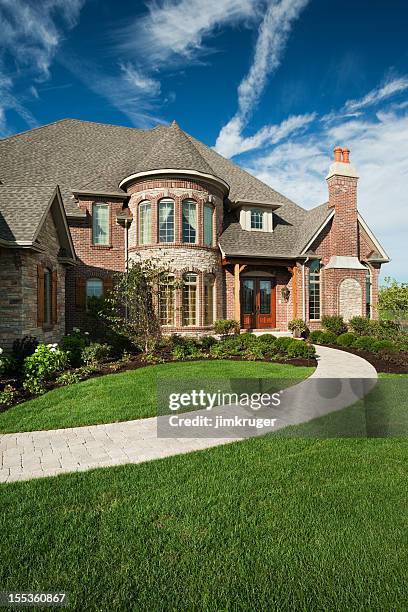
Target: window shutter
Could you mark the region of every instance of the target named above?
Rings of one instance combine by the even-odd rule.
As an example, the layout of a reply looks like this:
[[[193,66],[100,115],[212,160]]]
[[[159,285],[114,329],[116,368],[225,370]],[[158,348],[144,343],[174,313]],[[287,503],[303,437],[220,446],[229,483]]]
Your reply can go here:
[[[85,279],[79,276],[76,280],[76,306],[80,308],[85,308],[86,302],[86,286]]]
[[[57,275],[57,270],[52,271],[52,324],[56,324],[58,320],[58,309],[57,288],[57,282],[58,284]]]
[[[112,276],[110,276],[103,279],[103,283],[104,297],[106,297],[107,293],[113,290],[113,280]]]
[[[37,326],[42,327],[44,323],[44,269],[41,265],[37,265]]]

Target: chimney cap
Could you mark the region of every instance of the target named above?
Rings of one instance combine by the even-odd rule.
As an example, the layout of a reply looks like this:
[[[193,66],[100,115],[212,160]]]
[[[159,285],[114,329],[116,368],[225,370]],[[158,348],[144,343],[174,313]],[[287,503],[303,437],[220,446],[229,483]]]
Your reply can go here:
[[[342,160],[342,153],[343,151],[341,147],[340,146],[336,146],[333,151],[334,155],[334,161],[337,162],[341,162]]]

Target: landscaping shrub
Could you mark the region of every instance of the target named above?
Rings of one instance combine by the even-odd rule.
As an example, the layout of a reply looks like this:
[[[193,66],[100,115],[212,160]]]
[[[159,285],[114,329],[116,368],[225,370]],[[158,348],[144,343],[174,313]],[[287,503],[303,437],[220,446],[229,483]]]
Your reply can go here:
[[[262,344],[257,344],[259,345],[253,344],[255,345],[248,346],[244,352],[244,355],[246,359],[255,361],[258,360],[263,360],[267,355],[267,348],[265,343],[263,347]]]
[[[56,374],[64,369],[69,361],[66,353],[57,347],[57,344],[39,344],[33,354],[29,356],[24,360],[23,371],[24,380],[23,387],[30,392],[34,394],[39,394],[45,391],[45,383],[53,379]]]
[[[200,345],[204,351],[212,348],[210,347],[217,343],[217,340],[212,336],[203,336],[200,340]]]
[[[219,319],[214,322],[214,332],[222,336],[226,336],[232,334],[238,334],[240,330],[240,326],[239,322],[232,319]]]
[[[347,331],[347,327],[344,321],[342,316],[328,315],[322,316],[322,324],[326,332],[330,332],[338,336],[346,332]]]
[[[218,358],[225,357],[237,356],[243,353],[245,348],[241,342],[239,336],[227,338],[213,345],[210,350],[211,355]]]
[[[17,373],[21,372],[25,358],[33,354],[39,344],[37,338],[30,336],[26,336],[21,339],[17,339],[13,342],[11,355],[14,360],[14,363]]]
[[[321,333],[317,342],[318,344],[327,345],[334,345],[336,344],[337,336],[334,332],[328,331]]]
[[[0,408],[5,408],[11,405],[12,405],[13,402],[16,394],[16,390],[10,385],[6,385],[3,390],[4,391],[0,391]]]
[[[363,350],[369,352],[375,352],[374,350],[375,344],[376,346],[377,341],[376,339],[370,336],[362,336],[358,338],[357,339],[354,344],[353,347],[359,350]]]
[[[351,332],[346,332],[337,337],[337,343],[339,346],[346,347],[352,347],[358,338],[358,334]]]
[[[258,336],[259,337],[254,336],[255,339],[256,337],[256,343],[261,344],[259,345],[273,346],[275,343],[276,338],[274,335],[270,334],[263,334]]]
[[[276,353],[280,355],[285,356],[287,353],[289,345],[290,346],[293,341],[293,339],[289,337],[279,337],[275,339],[274,344],[274,348]]]
[[[303,319],[298,318],[290,321],[288,325],[288,329],[299,336],[305,337],[306,339],[310,333],[310,331],[308,327]]]
[[[56,380],[56,384],[59,385],[64,386],[80,382],[82,378],[80,373],[76,371],[72,372],[65,372],[58,376]]]
[[[84,348],[83,349],[81,355],[82,362],[87,365],[98,364],[102,363],[108,359],[111,351],[111,347],[107,344],[103,344],[94,342]]]
[[[308,338],[311,343],[319,343],[319,340],[321,336],[324,332],[321,330],[315,330],[310,333],[309,338]]]
[[[83,335],[79,332],[74,332],[62,337],[60,343],[61,348],[67,353],[69,364],[73,367],[79,367],[82,363],[82,353],[83,351],[89,343],[87,337]]]
[[[314,357],[316,353],[315,347],[305,342],[298,340],[292,339],[291,343],[287,346],[287,356],[290,358],[300,358],[309,359]]]
[[[188,338],[190,339],[183,339],[183,343],[177,343],[172,350],[172,356],[174,360],[182,360],[199,358],[204,356],[203,352],[197,344],[197,343],[194,339]]]
[[[372,321],[366,317],[360,316],[355,316],[350,319],[348,325],[352,332],[353,332],[359,336],[367,336],[371,334],[372,328]]]
[[[374,343],[373,348],[374,353],[379,353],[386,350],[393,352],[397,352],[397,348],[395,344],[392,341],[388,340],[378,340]]]
[[[256,335],[250,332],[245,332],[239,336],[242,346],[246,348],[250,348],[251,346],[255,346],[259,340],[259,338],[263,338],[269,334],[265,334],[257,337]]]

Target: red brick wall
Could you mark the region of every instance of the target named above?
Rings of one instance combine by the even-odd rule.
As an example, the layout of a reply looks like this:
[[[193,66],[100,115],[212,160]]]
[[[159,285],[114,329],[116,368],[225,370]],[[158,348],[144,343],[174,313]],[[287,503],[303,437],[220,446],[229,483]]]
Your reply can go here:
[[[335,212],[332,227],[332,255],[345,256],[358,256],[357,203],[357,178],[335,175],[328,179],[329,197],[329,207],[334,208]]]
[[[67,329],[70,330],[76,326],[80,328],[87,324],[87,318],[84,308],[76,306],[77,278],[81,277],[85,279],[94,278],[104,279],[116,272],[123,272],[125,268],[125,255],[124,228],[116,222],[116,215],[123,210],[123,201],[104,198],[80,199],[79,206],[86,214],[86,218],[69,218],[68,221],[79,264],[67,271],[66,295],[67,315]],[[108,203],[110,214],[109,245],[94,245],[92,241],[92,205],[97,202]]]

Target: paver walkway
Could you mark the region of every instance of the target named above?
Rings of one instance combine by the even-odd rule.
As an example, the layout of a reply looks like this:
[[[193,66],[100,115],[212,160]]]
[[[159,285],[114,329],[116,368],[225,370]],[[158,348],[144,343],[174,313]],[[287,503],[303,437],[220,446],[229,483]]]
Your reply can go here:
[[[157,417],[110,424],[0,435],[0,482],[9,482],[56,475],[69,472],[84,471],[95,468],[142,462],[217,446],[240,439],[239,430],[232,428],[230,436],[221,438],[192,437],[157,438]],[[310,378],[285,390],[284,408],[270,408],[271,419],[276,417],[275,430],[291,424],[302,423],[353,404],[374,386],[377,378],[377,372],[367,361],[355,355],[326,347],[318,346],[318,367]],[[216,415],[231,415],[231,405],[214,409]],[[234,415],[248,416],[248,411],[239,407],[234,407]],[[265,434],[265,429],[253,433],[259,435]]]

